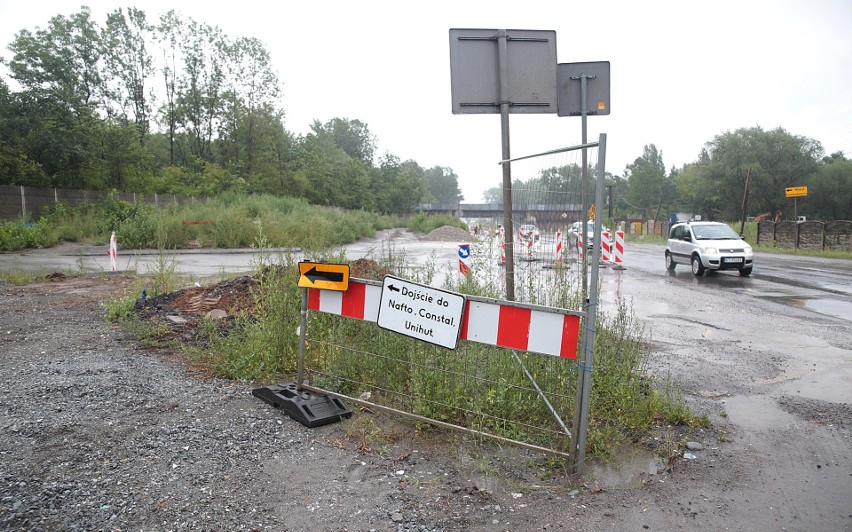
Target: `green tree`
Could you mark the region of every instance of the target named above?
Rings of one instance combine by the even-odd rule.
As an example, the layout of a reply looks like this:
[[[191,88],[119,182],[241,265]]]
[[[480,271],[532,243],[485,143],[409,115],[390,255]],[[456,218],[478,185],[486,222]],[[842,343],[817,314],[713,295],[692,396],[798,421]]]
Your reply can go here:
[[[105,49],[106,68],[105,72],[108,77],[107,94],[115,106],[115,110],[109,107],[108,117],[114,115],[120,119],[124,125],[135,124],[139,144],[143,147],[150,130],[150,119],[153,96],[149,96],[151,79],[154,72],[153,60],[148,51],[149,44],[153,39],[153,27],[147,22],[145,12],[135,8],[129,8],[126,13],[120,8],[108,15],[102,38]]]
[[[423,169],[413,161],[400,162],[399,158],[390,154],[386,154],[382,157],[379,167],[374,169],[372,180],[372,193],[375,204],[375,209],[382,213],[389,214],[404,214],[411,213],[422,197],[426,189]]]
[[[492,187],[483,191],[483,196],[482,198],[483,202],[491,204],[503,204],[503,187]]]
[[[176,27],[178,38],[177,43],[183,68],[177,77],[175,99],[175,120],[178,129],[176,147],[183,164],[199,168],[202,161],[213,162],[213,141],[217,134],[222,112],[222,101],[225,82],[225,53],[227,42],[220,29],[190,19]]]
[[[434,166],[424,172],[424,177],[427,183],[427,193],[424,195],[423,202],[428,203],[434,203],[455,204],[459,202],[464,198],[458,185],[458,177],[451,168],[438,166]]]
[[[759,127],[740,129],[718,135],[706,145],[706,155],[702,155],[697,167],[698,177],[708,182],[704,188],[705,192],[712,189],[718,200],[714,203],[719,212],[704,212],[710,217],[717,215],[725,219],[732,220],[739,218],[747,173],[750,168],[752,172],[749,200],[749,211],[757,213],[785,210],[788,204],[785,194],[785,188],[793,186],[806,186],[817,169],[817,163],[823,152],[821,144],[815,140],[790,134],[781,127],[767,132]]]
[[[808,211],[810,215],[826,221],[839,220],[852,220],[852,161],[846,158],[842,152],[837,152],[823,159],[811,182],[808,192]]]
[[[232,163],[237,162],[247,175],[252,176],[257,170],[256,158],[263,148],[260,121],[276,114],[275,107],[279,93],[279,85],[277,75],[271,67],[270,55],[260,40],[253,38],[239,38],[225,48],[228,72],[228,87],[223,96],[223,127],[220,133],[221,138],[230,140]]]
[[[350,156],[372,165],[376,146],[376,140],[366,124],[357,119],[353,120],[342,118],[334,118],[322,124],[317,120],[310,126],[316,136],[329,137],[333,143]]]
[[[652,214],[656,216],[658,210],[664,205],[670,205],[676,198],[676,188],[671,178],[666,175],[662,154],[653,143],[644,147],[643,155],[635,160],[625,168],[625,175],[628,185],[626,196],[628,203],[641,210],[643,219],[648,219]]]

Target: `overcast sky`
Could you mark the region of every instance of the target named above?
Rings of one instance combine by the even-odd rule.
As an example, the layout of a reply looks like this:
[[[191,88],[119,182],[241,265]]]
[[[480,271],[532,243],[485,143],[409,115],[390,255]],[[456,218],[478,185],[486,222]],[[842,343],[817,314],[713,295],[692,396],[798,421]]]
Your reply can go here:
[[[0,55],[9,58],[8,45],[19,30],[46,26],[50,16],[79,12],[79,5],[89,5],[98,24],[104,25],[107,13],[119,7],[138,6],[153,21],[169,9],[207,24],[218,26],[230,37],[254,36],[266,43],[283,87],[281,106],[286,112],[285,127],[296,134],[308,133],[311,122],[339,117],[362,120],[378,140],[379,153],[389,152],[404,160],[413,159],[426,169],[437,164],[454,169],[467,202],[480,202],[483,190],[501,184],[500,115],[452,115],[449,55],[449,28],[493,28],[552,30],[557,34],[557,62],[609,61],[611,65],[611,115],[588,118],[590,140],[607,132],[607,171],[618,175],[652,143],[661,151],[667,168],[695,161],[704,144],[716,135],[743,127],[778,128],[820,141],[828,154],[839,151],[852,158],[852,0],[693,1],[478,1],[380,1],[196,2],[92,0],[88,2],[0,0]],[[581,118],[534,114],[510,116],[512,157],[580,143]]]

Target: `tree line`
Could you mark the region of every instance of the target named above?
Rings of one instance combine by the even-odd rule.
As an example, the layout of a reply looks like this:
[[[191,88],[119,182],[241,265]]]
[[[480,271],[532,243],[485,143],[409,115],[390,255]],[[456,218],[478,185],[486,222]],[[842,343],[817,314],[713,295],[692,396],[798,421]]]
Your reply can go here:
[[[793,219],[794,199],[786,197],[785,188],[806,186],[808,195],[796,199],[795,212],[812,220],[852,220],[852,161],[839,152],[826,156],[819,141],[789,133],[782,128],[767,131],[757,126],[721,133],[705,144],[696,161],[667,171],[662,152],[653,144],[646,145],[641,156],[626,166],[621,176],[606,173],[606,184],[610,189],[616,218],[667,219],[670,213],[684,212],[712,219],[733,221],[742,218],[747,176],[751,173],[745,216],[765,215],[769,218]],[[581,203],[581,168],[574,164],[542,170],[537,176],[513,181],[513,203]],[[496,187],[485,191],[486,201],[502,203],[502,188]],[[590,185],[589,204],[593,203],[594,191]],[[594,176],[594,169],[590,167],[587,175]]]
[[[279,80],[264,44],[256,38],[230,38],[218,28],[169,12],[152,21],[140,8],[116,9],[100,25],[85,6],[77,14],[53,16],[44,28],[21,29],[9,45],[10,58],[0,58],[14,86],[0,77],[0,183],[28,186],[208,195],[229,191],[303,197],[316,204],[389,213],[406,213],[422,202],[455,203],[462,199],[457,176],[449,167],[424,168],[412,160],[402,161],[391,153],[376,155],[377,141],[366,124],[356,119],[335,118],[324,123],[315,121],[307,135],[294,135],[285,128]]]

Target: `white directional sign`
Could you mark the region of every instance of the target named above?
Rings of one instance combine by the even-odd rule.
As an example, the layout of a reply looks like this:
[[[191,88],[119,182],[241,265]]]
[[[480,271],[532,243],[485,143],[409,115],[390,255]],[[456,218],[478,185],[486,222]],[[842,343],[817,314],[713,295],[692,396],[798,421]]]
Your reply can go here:
[[[462,295],[414,283],[387,275],[383,282],[377,323],[379,327],[451,349],[455,349],[458,341],[464,307],[465,299]]]

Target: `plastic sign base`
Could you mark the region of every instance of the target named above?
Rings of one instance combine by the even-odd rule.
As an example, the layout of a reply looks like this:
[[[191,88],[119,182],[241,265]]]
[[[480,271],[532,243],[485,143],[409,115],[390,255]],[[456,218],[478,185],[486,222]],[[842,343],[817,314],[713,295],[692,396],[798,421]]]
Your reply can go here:
[[[352,413],[339,398],[326,396],[305,390],[299,390],[295,381],[285,384],[276,384],[252,390],[252,395],[268,403],[276,408],[282,409],[288,415],[305,426],[311,428],[337,422],[344,418],[350,418]]]

